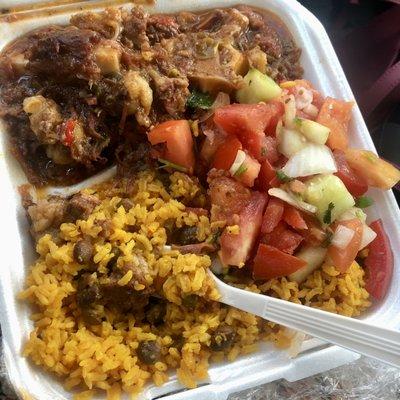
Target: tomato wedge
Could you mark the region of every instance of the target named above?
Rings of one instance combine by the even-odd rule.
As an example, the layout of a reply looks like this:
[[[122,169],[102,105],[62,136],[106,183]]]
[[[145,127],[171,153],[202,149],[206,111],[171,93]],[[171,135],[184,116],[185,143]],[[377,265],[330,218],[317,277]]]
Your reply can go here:
[[[301,214],[297,209],[292,206],[286,204],[285,207],[283,215],[283,220],[290,226],[295,229],[301,230],[305,230],[309,228],[308,227],[304,219]]]
[[[351,116],[351,112],[354,102],[347,102],[328,97],[327,97],[324,102],[317,117],[316,122],[317,122],[331,129],[328,139],[327,144],[331,149],[338,149],[345,150],[348,146],[348,138],[347,134],[348,126]]]
[[[271,233],[265,234],[261,241],[264,243],[274,247],[286,253],[291,254],[295,251],[302,241],[303,237],[297,233],[288,228],[287,224],[281,221],[277,226]]]
[[[266,160],[261,163],[260,171],[258,177],[257,186],[259,190],[266,191],[270,188],[274,186],[279,186],[279,183],[276,178],[276,171],[275,169],[268,160]]]
[[[271,233],[276,227],[282,218],[284,210],[284,203],[279,199],[271,197],[269,201],[265,212],[263,217],[261,231],[263,233]]]
[[[348,163],[356,172],[360,176],[365,179],[370,186],[377,187],[384,190],[387,190],[393,187],[400,179],[400,170],[398,169],[388,162],[380,158],[374,153],[368,150],[352,149],[347,149],[345,152],[345,156]]]
[[[251,196],[250,201],[242,210],[239,215],[239,234],[229,234],[225,230],[221,236],[220,242],[221,246],[220,256],[223,263],[227,265],[242,267],[249,257],[259,234],[262,220],[262,216],[265,206],[267,200],[267,196],[258,192],[253,192]]]
[[[156,126],[148,133],[148,139],[152,145],[163,143],[166,143],[166,148],[163,157],[172,163],[179,165],[187,169],[189,173],[193,173],[195,162],[193,147],[193,140],[190,126],[187,120],[170,120],[172,121],[167,121]]]
[[[394,261],[389,239],[385,231],[381,220],[376,220],[370,224],[370,228],[376,232],[377,236],[368,246],[369,252],[365,262],[367,275],[366,280],[366,289],[374,299],[381,300],[386,295],[392,278]]]
[[[258,250],[254,260],[253,269],[253,279],[266,280],[278,277],[289,275],[307,264],[305,261],[284,252],[272,246],[261,243],[258,248]]]
[[[266,137],[265,130],[270,130],[275,129],[278,119],[283,114],[284,108],[282,103],[277,101],[272,101],[266,104],[265,103],[253,104],[233,104],[219,108],[214,112],[214,122],[227,134],[236,136],[242,144],[244,148],[248,150],[251,155],[259,161],[269,157],[278,157],[272,150],[274,143]],[[276,160],[267,158],[272,162]]]
[[[341,272],[346,272],[351,265],[355,259],[359,250],[361,242],[362,237],[363,227],[362,222],[357,218],[355,218],[350,220],[340,221],[337,226],[341,225],[354,231],[354,234],[352,238],[345,248],[340,248],[332,244],[328,247],[328,255],[334,266]]]
[[[238,150],[242,150],[242,145],[239,140],[235,137],[228,137],[226,141],[221,144],[218,148],[215,154],[213,159],[212,168],[224,170],[229,170],[233,163],[236,157]]]
[[[351,168],[346,160],[345,154],[341,149],[336,149],[333,153],[338,171],[334,174],[340,178],[347,188],[352,195],[357,197],[363,195],[368,189],[368,185],[366,180],[359,175]]]

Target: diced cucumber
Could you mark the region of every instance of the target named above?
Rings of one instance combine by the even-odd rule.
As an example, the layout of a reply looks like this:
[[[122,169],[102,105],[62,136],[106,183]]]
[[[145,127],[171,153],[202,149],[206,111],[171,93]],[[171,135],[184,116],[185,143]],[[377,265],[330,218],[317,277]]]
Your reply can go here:
[[[288,158],[300,150],[304,148],[307,144],[306,139],[297,131],[285,128],[282,128],[279,133],[278,137],[279,143],[278,148],[280,152]]]
[[[354,206],[355,202],[353,198],[342,181],[334,175],[328,174],[330,175],[319,175],[312,178],[306,182],[306,189],[304,193],[304,200],[309,203],[317,207],[317,216],[322,223],[328,224],[334,221],[342,214],[349,209]]]
[[[299,283],[303,282],[307,277],[309,275],[316,269],[321,266],[324,261],[326,256],[327,250],[326,248],[318,247],[308,247],[301,250],[296,256],[297,257],[307,262],[307,264],[303,267],[288,276],[289,280]]]
[[[306,119],[302,119],[298,122],[299,130],[306,138],[312,142],[319,144],[325,144],[328,138],[330,131],[330,129],[314,121]]]
[[[249,104],[258,103],[262,101],[266,102],[273,99],[277,97],[281,94],[282,90],[280,87],[273,79],[257,70],[258,69],[251,68],[244,78],[244,87],[240,89],[236,92],[236,96],[237,100],[241,103]]]

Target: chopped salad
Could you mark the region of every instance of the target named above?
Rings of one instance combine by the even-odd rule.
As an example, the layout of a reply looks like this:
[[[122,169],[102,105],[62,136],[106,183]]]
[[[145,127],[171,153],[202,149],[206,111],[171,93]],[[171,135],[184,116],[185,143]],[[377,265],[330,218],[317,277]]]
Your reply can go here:
[[[400,170],[368,150],[349,147],[349,126],[354,102],[325,97],[306,79],[278,82],[252,67],[243,80],[242,87],[233,94],[219,93],[213,100],[209,93],[193,92],[189,99],[189,106],[199,111],[197,120],[171,120],[152,127],[148,134],[148,140],[153,145],[152,154],[163,167],[199,176],[206,175],[211,206],[211,221],[224,221],[215,241],[219,247],[218,256],[223,266],[218,272],[239,268],[256,280],[266,280],[284,276],[299,283],[326,261],[342,272],[346,272],[356,258],[367,271],[367,290],[374,299],[382,299],[388,290],[393,268],[393,255],[381,219],[367,223],[367,213],[374,200],[366,193],[370,187],[388,191],[400,180]]]

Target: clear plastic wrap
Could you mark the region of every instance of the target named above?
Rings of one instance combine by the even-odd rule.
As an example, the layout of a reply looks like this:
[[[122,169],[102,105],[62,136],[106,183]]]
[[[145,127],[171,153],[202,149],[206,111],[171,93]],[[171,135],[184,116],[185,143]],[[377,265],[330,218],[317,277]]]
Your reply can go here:
[[[227,399],[232,400],[346,400],[352,399],[356,400],[394,400],[400,398],[400,369],[394,368],[368,358],[362,357],[357,361],[321,374],[317,375],[294,382],[290,382],[281,379],[252,389],[233,394]]]

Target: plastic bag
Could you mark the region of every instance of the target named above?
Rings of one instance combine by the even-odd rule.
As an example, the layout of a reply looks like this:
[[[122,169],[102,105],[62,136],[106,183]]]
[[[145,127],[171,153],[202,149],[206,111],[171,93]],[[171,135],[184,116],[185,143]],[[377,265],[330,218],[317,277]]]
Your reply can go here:
[[[295,382],[289,382],[281,380],[231,395],[228,400],[348,400],[393,400],[400,399],[400,369],[388,366],[377,361],[363,357],[355,362],[345,365],[324,373]]]

